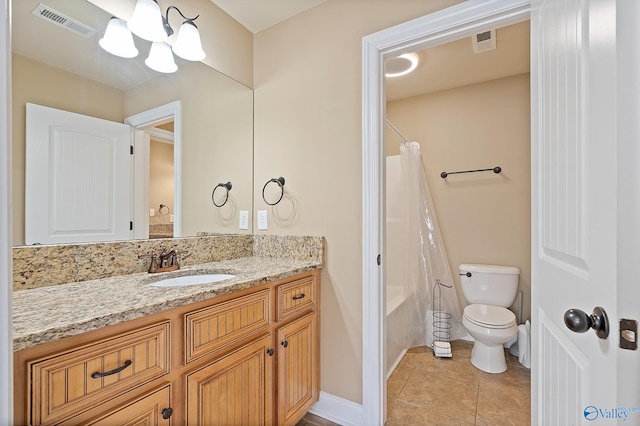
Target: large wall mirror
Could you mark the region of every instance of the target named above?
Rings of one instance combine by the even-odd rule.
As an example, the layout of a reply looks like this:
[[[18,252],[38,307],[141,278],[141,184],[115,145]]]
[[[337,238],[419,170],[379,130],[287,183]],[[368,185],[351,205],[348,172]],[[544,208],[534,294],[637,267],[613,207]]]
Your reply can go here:
[[[44,242],[25,240],[25,220],[50,221],[55,212],[51,203],[40,209],[27,208],[30,217],[25,219],[25,206],[34,195],[25,192],[28,169],[34,170],[26,151],[27,103],[119,123],[169,105],[179,105],[178,124],[172,116],[159,119],[131,131],[136,157],[130,164],[138,173],[144,168],[141,182],[131,182],[130,216],[136,230],[124,239],[160,236],[195,236],[198,232],[221,233],[252,233],[251,220],[247,230],[238,229],[239,211],[252,211],[253,165],[253,90],[200,62],[187,62],[175,56],[178,72],[165,74],[151,70],[144,65],[151,43],[135,38],[139,53],[136,58],[126,59],[112,55],[100,48],[98,42],[104,32],[111,15],[85,0],[21,0],[12,2],[13,201],[13,245],[36,244]],[[84,28],[65,28],[39,15],[62,15],[96,31],[86,38]],[[232,182],[231,190],[219,186],[215,194],[217,204],[226,203],[217,208],[212,201],[212,192],[218,184]],[[67,205],[62,215],[76,215],[79,209]],[[55,186],[49,177],[45,176],[45,185]],[[51,11],[37,13],[42,4]],[[47,197],[38,191],[37,197]],[[92,241],[80,238],[76,242]]]

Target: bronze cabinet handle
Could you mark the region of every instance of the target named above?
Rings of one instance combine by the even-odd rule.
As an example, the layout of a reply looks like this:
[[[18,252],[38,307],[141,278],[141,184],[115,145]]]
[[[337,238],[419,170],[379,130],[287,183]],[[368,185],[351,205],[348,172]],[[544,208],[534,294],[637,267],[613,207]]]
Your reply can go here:
[[[112,370],[105,372],[95,372],[91,374],[91,377],[95,379],[119,373],[128,367],[132,364],[132,360],[126,360],[123,365]]]

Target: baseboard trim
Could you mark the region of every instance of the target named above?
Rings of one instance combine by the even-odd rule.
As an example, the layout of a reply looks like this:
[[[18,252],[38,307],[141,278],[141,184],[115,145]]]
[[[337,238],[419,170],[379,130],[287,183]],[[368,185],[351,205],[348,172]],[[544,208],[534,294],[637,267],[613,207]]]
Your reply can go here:
[[[404,349],[399,356],[394,362],[390,369],[387,372],[386,379],[388,380],[392,374],[398,366],[407,352],[407,349]]]
[[[308,412],[344,426],[361,426],[363,409],[362,405],[333,395],[325,392],[320,392],[319,401],[314,404]]]

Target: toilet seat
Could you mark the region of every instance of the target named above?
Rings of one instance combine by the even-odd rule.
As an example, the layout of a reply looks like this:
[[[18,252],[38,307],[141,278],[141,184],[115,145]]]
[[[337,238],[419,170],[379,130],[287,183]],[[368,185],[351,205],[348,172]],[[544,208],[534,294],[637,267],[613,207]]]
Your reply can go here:
[[[516,325],[516,319],[514,314],[506,308],[499,306],[480,304],[470,304],[464,310],[464,317],[471,323],[483,327],[493,329],[503,329],[510,328]]]

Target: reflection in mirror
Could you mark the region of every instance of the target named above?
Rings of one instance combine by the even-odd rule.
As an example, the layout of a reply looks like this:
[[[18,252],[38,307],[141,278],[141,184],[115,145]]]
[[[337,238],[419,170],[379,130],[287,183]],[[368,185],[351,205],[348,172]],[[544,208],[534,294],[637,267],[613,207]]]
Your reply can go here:
[[[13,201],[14,245],[25,245],[25,171],[27,167],[25,153],[26,104],[31,103],[121,123],[130,117],[179,100],[181,124],[176,126],[175,163],[173,168],[181,174],[171,177],[167,175],[171,145],[164,141],[157,143],[157,133],[148,128],[145,133],[148,146],[143,190],[134,189],[131,217],[137,219],[133,227],[143,226],[144,234],[134,233],[143,238],[168,235],[172,216],[180,222],[174,224],[178,236],[192,236],[200,232],[228,233],[251,232],[252,226],[247,230],[238,230],[239,211],[252,211],[253,125],[253,95],[252,90],[200,62],[188,62],[175,57],[179,68],[175,74],[161,74],[144,66],[150,43],[135,39],[139,54],[135,59],[118,58],[101,49],[97,44],[111,16],[87,1],[49,0],[42,1],[46,6],[96,31],[87,37],[42,19],[32,13],[41,0],[22,0],[12,2],[12,24],[13,180]],[[211,203],[211,192],[217,182],[233,181],[228,202],[220,209]],[[151,177],[155,177],[162,170],[160,188],[165,192],[158,195]],[[164,166],[155,163],[160,144]],[[40,220],[50,221],[51,212],[43,210]]]

